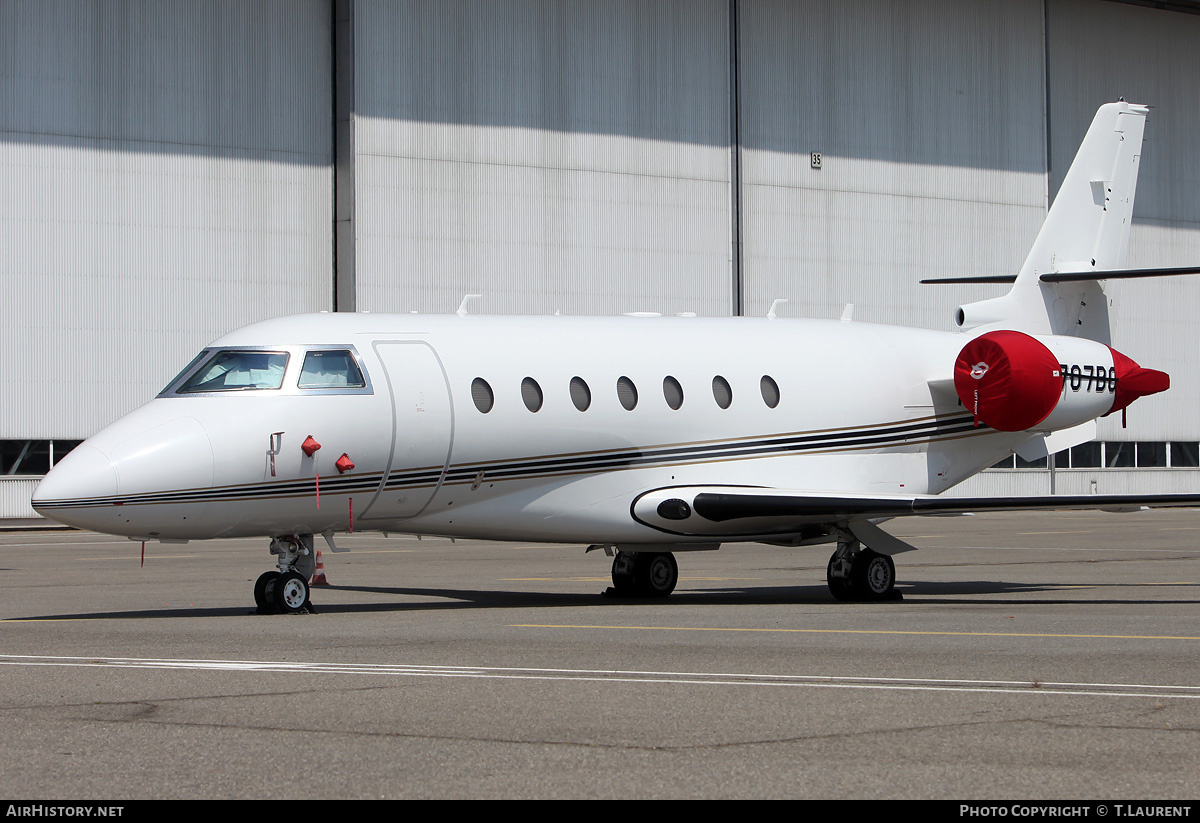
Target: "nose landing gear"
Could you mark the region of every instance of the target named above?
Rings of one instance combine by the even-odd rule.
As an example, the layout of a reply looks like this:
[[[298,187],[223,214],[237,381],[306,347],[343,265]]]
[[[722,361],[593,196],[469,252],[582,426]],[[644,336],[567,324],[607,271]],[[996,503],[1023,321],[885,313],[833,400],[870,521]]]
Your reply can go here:
[[[301,613],[316,613],[311,603],[309,581],[315,569],[315,553],[313,549],[313,535],[278,536],[271,539],[270,554],[278,556],[278,571],[269,571],[262,574],[254,584],[254,597],[258,614]]]

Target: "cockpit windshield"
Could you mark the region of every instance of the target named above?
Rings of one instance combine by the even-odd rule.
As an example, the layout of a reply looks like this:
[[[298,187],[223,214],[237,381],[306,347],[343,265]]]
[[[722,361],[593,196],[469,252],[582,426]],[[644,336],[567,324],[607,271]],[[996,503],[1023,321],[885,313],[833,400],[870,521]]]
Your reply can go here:
[[[282,384],[289,355],[285,352],[223,350],[215,352],[176,390],[178,394],[235,391],[279,389]]]

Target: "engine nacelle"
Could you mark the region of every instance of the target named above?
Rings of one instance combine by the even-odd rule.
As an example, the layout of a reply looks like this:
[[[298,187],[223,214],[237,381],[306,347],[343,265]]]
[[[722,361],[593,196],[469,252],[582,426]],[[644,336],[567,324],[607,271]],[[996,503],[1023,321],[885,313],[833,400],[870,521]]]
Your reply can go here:
[[[955,323],[964,330],[972,329],[980,326],[1009,320],[1014,314],[1013,300],[1010,294],[995,298],[966,304],[957,308],[955,316]]]
[[[1086,339],[1061,336],[1035,336],[1012,330],[996,330],[978,336],[963,346],[954,368],[954,385],[959,398],[979,423],[1001,431],[1053,431],[1068,428],[1127,407],[1135,398],[1169,389],[1169,376],[1164,372],[1143,368],[1131,359],[1101,343]]]

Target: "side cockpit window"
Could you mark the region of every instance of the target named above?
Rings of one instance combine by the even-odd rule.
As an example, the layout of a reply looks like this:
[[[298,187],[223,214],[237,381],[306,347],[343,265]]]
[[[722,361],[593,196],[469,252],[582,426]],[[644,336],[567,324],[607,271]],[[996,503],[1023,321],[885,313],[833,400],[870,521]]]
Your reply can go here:
[[[315,350],[306,353],[298,384],[300,389],[329,389],[362,388],[366,386],[365,379],[350,350]]]
[[[276,389],[281,388],[288,360],[288,353],[282,352],[222,350],[215,352],[175,391],[179,394]]]

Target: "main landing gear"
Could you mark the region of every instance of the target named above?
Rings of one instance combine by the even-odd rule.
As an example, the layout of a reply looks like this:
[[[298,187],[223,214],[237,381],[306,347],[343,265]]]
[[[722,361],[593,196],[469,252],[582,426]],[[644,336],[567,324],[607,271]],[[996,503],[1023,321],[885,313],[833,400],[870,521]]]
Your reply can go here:
[[[830,592],[837,599],[843,601],[875,601],[900,599],[901,595],[895,591],[895,567],[891,557],[861,546],[860,542],[848,531],[838,530],[838,548],[830,558],[827,568],[827,581]]]
[[[613,561],[612,570],[613,591],[617,596],[634,597],[649,597],[666,598],[674,589],[678,580],[678,567],[673,554],[666,552],[643,552],[633,553],[618,551]]]
[[[315,569],[315,557],[312,534],[272,537],[270,553],[278,556],[278,570],[267,571],[260,576],[254,585],[254,596],[258,614],[299,613],[315,613],[311,603],[309,582]]]

